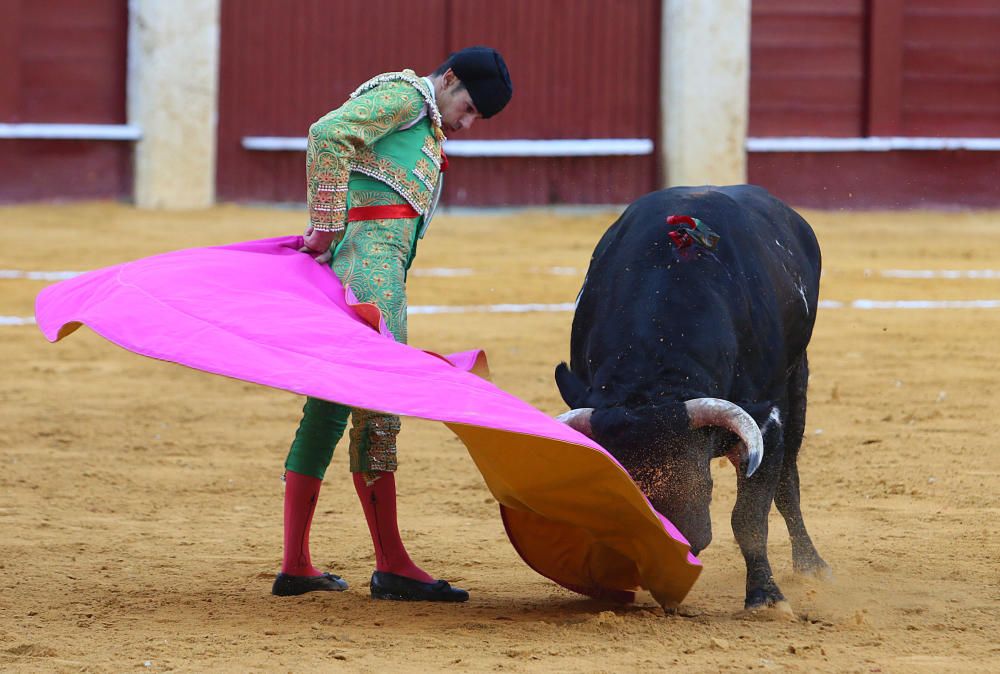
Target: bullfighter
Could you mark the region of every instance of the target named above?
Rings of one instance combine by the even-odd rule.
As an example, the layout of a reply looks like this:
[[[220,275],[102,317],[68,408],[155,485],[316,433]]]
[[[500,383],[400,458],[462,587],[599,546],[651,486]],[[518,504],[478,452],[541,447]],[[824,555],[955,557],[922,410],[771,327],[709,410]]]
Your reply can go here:
[[[470,47],[454,53],[429,76],[419,77],[411,70],[381,74],[361,85],[345,103],[310,126],[306,159],[309,221],[301,251],[330,266],[355,301],[377,305],[389,331],[397,342],[407,342],[406,274],[435,209],[442,187],[441,175],[448,163],[442,147],[447,135],[470,128],[477,119],[493,117],[505,107],[513,94],[507,65],[498,51],[487,47]],[[468,600],[468,592],[431,576],[410,559],[398,531],[395,474],[397,466],[396,438],[401,426],[399,417],[307,397],[303,415],[285,463],[284,548],[282,567],[271,588],[274,595],[289,596],[315,591],[343,591],[348,585],[341,577],[317,569],[311,562],[309,534],[324,474],[351,415],[350,466],[375,549],[376,567],[370,581],[371,597],[379,599],[459,602]]]

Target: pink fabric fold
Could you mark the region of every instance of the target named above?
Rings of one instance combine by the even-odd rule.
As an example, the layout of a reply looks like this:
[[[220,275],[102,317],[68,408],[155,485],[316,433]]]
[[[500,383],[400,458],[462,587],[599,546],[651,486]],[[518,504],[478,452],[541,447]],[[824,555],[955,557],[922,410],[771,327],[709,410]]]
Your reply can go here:
[[[298,251],[302,237],[285,237],[210,248],[187,249],[100,269],[46,288],[36,299],[36,319],[47,339],[57,341],[84,324],[106,339],[135,353],[217,374],[359,407],[444,422],[461,438],[499,504],[509,539],[529,566],[561,585],[592,596],[628,601],[635,589],[646,588],[666,608],[678,605],[698,577],[700,566],[680,532],[652,508],[622,467],[601,446],[471,372],[486,373],[485,355],[477,350],[443,357],[397,343],[384,331],[376,330],[381,318],[363,305],[355,306],[333,273]]]

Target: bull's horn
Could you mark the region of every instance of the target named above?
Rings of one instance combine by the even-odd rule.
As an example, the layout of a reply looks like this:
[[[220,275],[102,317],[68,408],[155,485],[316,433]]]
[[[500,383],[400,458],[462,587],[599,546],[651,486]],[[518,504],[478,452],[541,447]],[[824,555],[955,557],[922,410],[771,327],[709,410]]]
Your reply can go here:
[[[568,411],[555,419],[567,425],[590,438],[593,438],[591,423],[591,416],[594,412],[594,408],[579,408]]]
[[[750,477],[760,465],[763,457],[763,439],[758,425],[749,414],[736,404],[722,399],[710,398],[700,398],[686,401],[685,405],[690,421],[690,428],[694,429],[706,426],[718,426],[731,431],[740,437],[746,450],[746,457],[748,461],[746,476]]]

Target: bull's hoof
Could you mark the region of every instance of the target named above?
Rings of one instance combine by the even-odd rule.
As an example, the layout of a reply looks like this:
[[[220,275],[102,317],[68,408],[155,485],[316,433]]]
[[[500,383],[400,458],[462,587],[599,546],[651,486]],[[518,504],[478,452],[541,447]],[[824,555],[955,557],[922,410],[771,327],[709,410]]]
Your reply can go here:
[[[787,602],[778,587],[771,582],[765,587],[759,587],[749,591],[746,597],[744,606],[745,610],[750,611],[764,609],[774,607],[782,603],[787,605]]]
[[[755,608],[747,606],[744,612],[744,616],[756,620],[769,621],[788,622],[797,621],[798,617],[794,612],[790,604],[787,600],[782,600],[769,604],[761,605]]]
[[[749,591],[744,602],[745,613],[756,619],[769,620],[797,620],[791,606],[775,583],[771,582],[764,587],[759,587]]]
[[[833,580],[833,575],[832,568],[825,562],[821,559],[817,557],[815,561],[811,561],[807,563],[792,564],[795,572],[800,575],[814,578],[825,581],[829,581]]]

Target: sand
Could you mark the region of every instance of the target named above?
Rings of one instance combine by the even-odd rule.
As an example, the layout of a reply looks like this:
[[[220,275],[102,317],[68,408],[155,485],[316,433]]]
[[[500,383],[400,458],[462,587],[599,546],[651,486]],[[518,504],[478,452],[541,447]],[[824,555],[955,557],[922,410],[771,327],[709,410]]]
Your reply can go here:
[[[85,329],[53,346],[32,326],[0,326],[0,667],[4,671],[484,671],[780,670],[854,672],[1000,671],[1000,473],[999,309],[865,310],[849,307],[852,300],[1000,300],[1000,278],[898,279],[881,275],[888,269],[1000,270],[1000,213],[808,213],[826,255],[821,299],[848,305],[821,310],[814,339],[807,434],[800,462],[805,518],[818,548],[835,573],[829,582],[794,576],[784,524],[772,511],[770,555],[775,574],[796,613],[794,619],[741,611],[745,568],[728,524],[736,486],[732,468],[715,461],[714,542],[701,556],[706,568],[678,615],[666,616],[645,592],[634,606],[607,605],[566,592],[527,568],[506,540],[495,503],[461,444],[441,424],[404,419],[399,481],[402,531],[417,562],[473,592],[468,605],[446,606],[372,601],[365,586],[373,565],[370,541],[349,478],[345,445],[339,448],[322,494],[312,536],[314,560],[352,582],[347,593],[275,598],[268,593],[281,556],[281,464],[302,403],[293,395],[153,361],[122,351]],[[616,212],[570,211],[440,215],[420,249],[409,291],[413,305],[573,302],[593,246]],[[230,207],[178,214],[141,212],[115,203],[0,208],[0,270],[84,270],[162,251],[296,233],[303,227],[303,211]],[[553,414],[565,411],[552,380],[552,367],[567,356],[571,313],[412,315],[410,343],[442,352],[485,347],[497,384]],[[29,316],[43,281],[0,278],[0,316]],[[472,268],[471,276],[427,276],[426,269]]]

